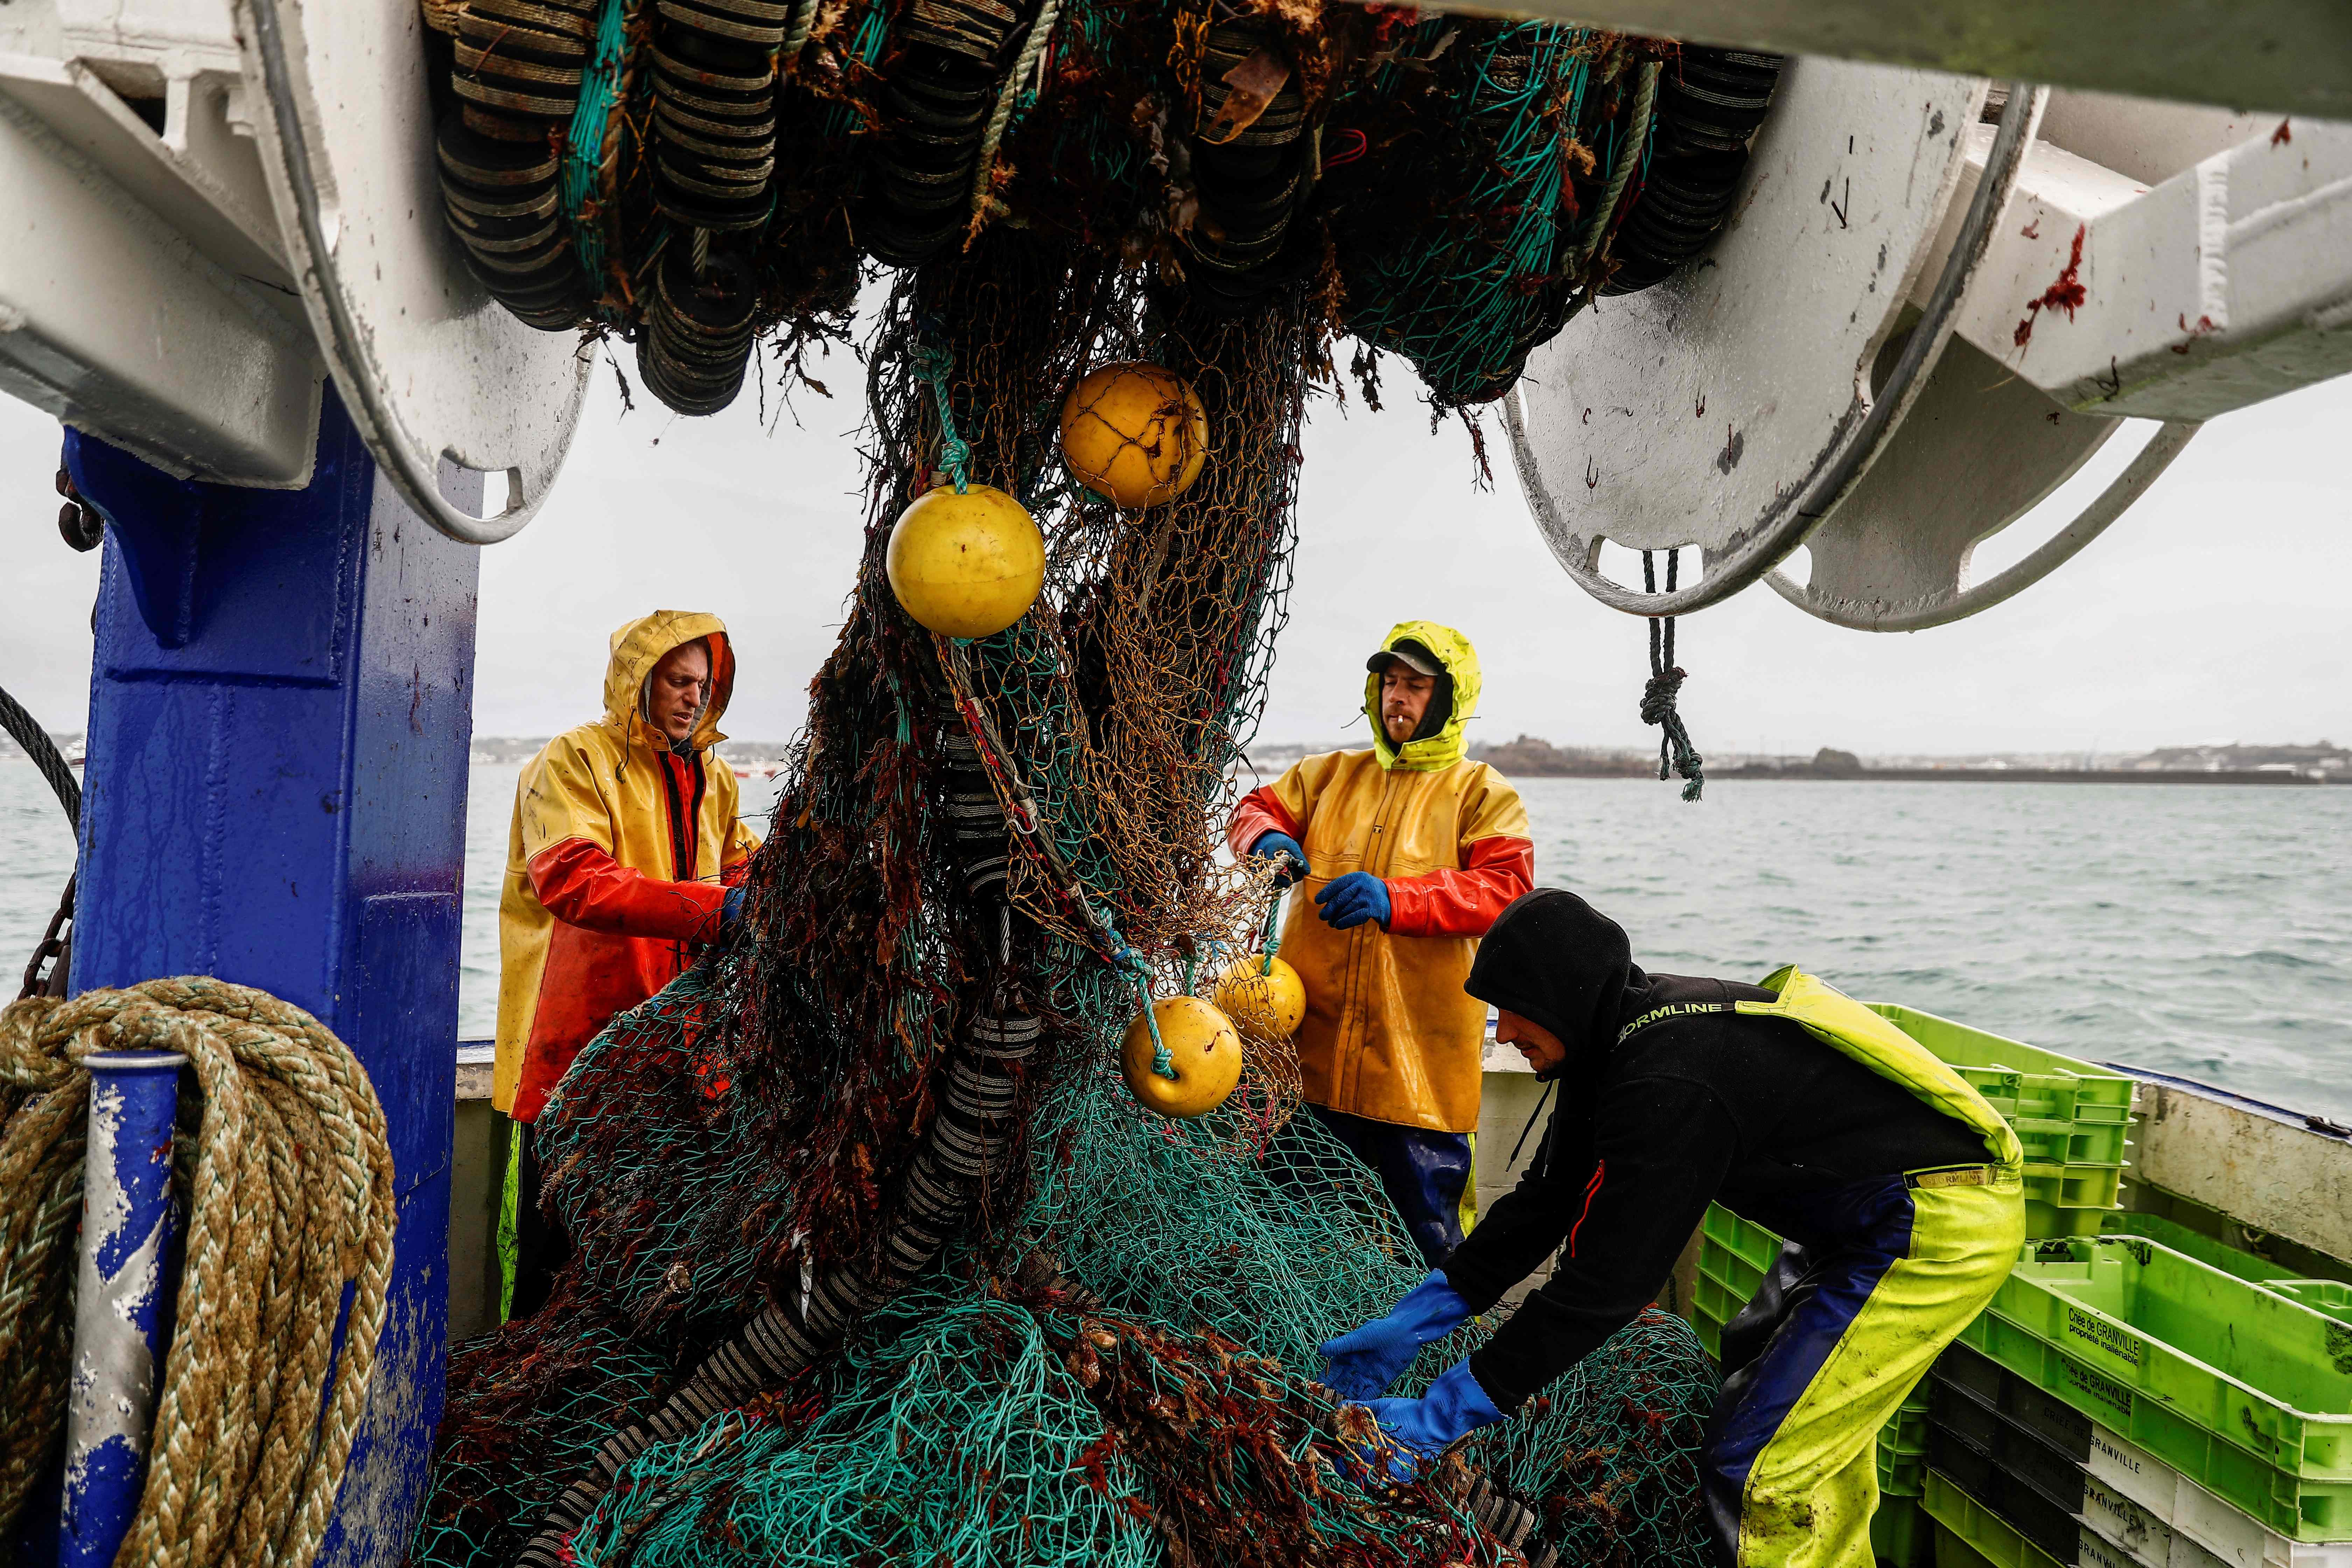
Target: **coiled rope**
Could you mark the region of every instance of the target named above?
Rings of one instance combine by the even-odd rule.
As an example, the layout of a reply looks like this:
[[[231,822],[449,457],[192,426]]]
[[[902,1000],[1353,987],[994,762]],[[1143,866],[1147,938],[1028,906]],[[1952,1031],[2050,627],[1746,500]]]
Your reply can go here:
[[[308,1013],[250,987],[193,975],[0,1008],[0,1534],[9,1531],[63,1430],[89,1079],[79,1061],[93,1051],[172,1050],[191,1058],[203,1106],[185,1174],[188,1226],[174,1334],[164,1365],[145,1490],[118,1561],[177,1568],[253,1563],[309,1564],[323,1538],[364,1405],[383,1319],[394,1225],[394,1172],[382,1110],[364,1070],[340,1039]],[[344,1284],[355,1285],[341,1355],[335,1355],[334,1331]]]

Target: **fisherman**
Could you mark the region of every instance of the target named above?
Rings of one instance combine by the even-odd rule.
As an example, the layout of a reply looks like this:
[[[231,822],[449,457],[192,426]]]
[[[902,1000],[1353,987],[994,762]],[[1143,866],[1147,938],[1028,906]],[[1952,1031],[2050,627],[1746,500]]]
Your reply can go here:
[[[1792,1244],[1748,1310],[1724,1331],[1726,1384],[1706,1436],[1700,1479],[1720,1568],[1870,1568],[1869,1521],[1876,1506],[1874,1437],[1944,1347],[1990,1301],[2023,1241],[2021,1147],[2013,1131],[1961,1078],[1888,1021],[1791,966],[1756,984],[1648,973],[1632,963],[1626,933],[1572,893],[1545,889],[1518,900],[1493,926],[1466,988],[1499,1010],[1498,1031],[1559,1093],[1538,1159],[1515,1189],[1390,1314],[1325,1344],[1328,1385],[1347,1398],[1370,1402],[1401,1476],[1470,1431],[1502,1419],[1635,1318],[1658,1292],[1710,1201],[1780,1234]],[[1379,1398],[1424,1346],[1490,1307],[1558,1249],[1554,1272],[1479,1349],[1441,1374],[1421,1398]]]
[[[501,1317],[525,1317],[544,1301],[569,1243],[543,1216],[534,1123],[579,1051],[615,1016],[663,989],[742,909],[741,870],[758,841],[739,818],[735,773],[710,752],[734,682],[734,659],[723,623],[714,615],[660,611],[625,625],[611,636],[603,718],[554,738],[523,771],[519,781],[500,909],[501,977],[492,1105],[510,1121],[498,1245],[502,1268]]]
[[[1479,1111],[1486,1006],[1462,991],[1481,937],[1502,910],[1533,885],[1533,849],[1526,811],[1516,791],[1496,771],[1465,757],[1464,729],[1478,704],[1481,669],[1471,642],[1453,628],[1418,620],[1397,625],[1368,660],[1364,710],[1372,727],[1373,748],[1309,756],[1238,802],[1227,831],[1235,853],[1283,858],[1311,897],[1293,899],[1279,949],[1304,982],[1307,1012],[1296,1037],[1307,1101],[1317,1120],[1376,1173],[1426,1261],[1434,1264],[1463,1240],[1459,1214]]]

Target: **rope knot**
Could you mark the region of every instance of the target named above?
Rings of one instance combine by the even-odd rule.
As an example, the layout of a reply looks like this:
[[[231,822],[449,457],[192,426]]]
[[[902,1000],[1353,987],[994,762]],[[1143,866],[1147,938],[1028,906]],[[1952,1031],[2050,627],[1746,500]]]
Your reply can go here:
[[[1640,709],[1643,722],[1662,727],[1658,779],[1664,781],[1672,771],[1686,781],[1681,795],[1685,802],[1697,802],[1704,785],[1703,759],[1694,747],[1675,705],[1687,673],[1674,662],[1675,618],[1669,616],[1649,617],[1649,650],[1652,673],[1644,688]],[[1668,593],[1675,592],[1680,550],[1668,550],[1664,584]],[[1643,552],[1644,589],[1651,594],[1658,590],[1652,552]]]
[[[1679,690],[1686,678],[1686,671],[1677,666],[1652,676],[1645,684],[1640,705],[1640,718],[1644,724],[1661,725],[1676,717],[1675,704]]]

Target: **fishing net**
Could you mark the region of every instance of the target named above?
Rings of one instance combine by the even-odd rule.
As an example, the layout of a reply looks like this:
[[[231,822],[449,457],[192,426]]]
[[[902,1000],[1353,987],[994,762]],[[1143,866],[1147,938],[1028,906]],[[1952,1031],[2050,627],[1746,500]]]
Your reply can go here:
[[[1342,1473],[1363,1419],[1308,1381],[1321,1341],[1389,1308],[1423,1268],[1373,1176],[1297,1107],[1297,1063],[1285,1044],[1249,1040],[1241,1088],[1207,1116],[1175,1121],[1147,1113],[1122,1079],[1117,1043],[1146,996],[1202,992],[1267,930],[1268,874],[1218,852],[1233,763],[1256,721],[1290,580],[1301,416],[1311,377],[1328,374],[1328,314],[1312,287],[1276,289],[1246,310],[1213,310],[1083,245],[992,227],[969,250],[902,273],[868,335],[867,539],[836,648],[819,674],[739,931],[686,975],[586,1047],[540,1121],[547,1205],[573,1247],[547,1308],[457,1352],[415,1561],[422,1564],[1023,1563],[1476,1564],[1558,1551],[1597,1563],[1696,1562],[1695,1451],[1714,1382],[1687,1327],[1654,1312],[1415,1486],[1364,1489]],[[889,525],[925,489],[961,479],[1019,497],[1045,531],[1045,591],[1020,623],[968,645],[925,633],[897,605],[885,571]],[[1171,504],[1126,512],[1068,480],[1056,458],[1057,417],[1073,384],[1097,365],[1139,358],[1183,376],[1205,412],[1209,456],[1199,480]],[[1477,1326],[1427,1352],[1404,1385],[1416,1389],[1488,1331]]]
[[[1239,317],[1303,287],[1342,328],[1413,364],[1441,410],[1489,401],[1514,384],[1528,355],[1596,292],[1650,287],[1696,254],[1725,218],[1777,78],[1776,59],[1566,26],[1290,0],[428,0],[445,215],[467,266],[489,294],[530,325],[629,343],[644,383],[672,409],[702,415],[729,405],[773,343],[788,377],[803,376],[806,350],[847,334],[862,264],[908,268],[971,251],[997,225],[1139,271],[1197,317]]]

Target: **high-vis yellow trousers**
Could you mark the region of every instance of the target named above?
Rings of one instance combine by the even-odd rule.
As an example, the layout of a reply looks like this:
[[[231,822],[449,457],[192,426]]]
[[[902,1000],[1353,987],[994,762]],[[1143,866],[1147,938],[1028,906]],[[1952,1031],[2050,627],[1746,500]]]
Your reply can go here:
[[[1915,1173],[1869,1181],[1779,1205],[1816,1245],[1789,1247],[1751,1304],[1722,1331],[1725,1385],[1708,1431],[1701,1469],[1719,1568],[1872,1568],[1869,1524],[1877,1505],[1874,1436],[1958,1332],[1985,1307],[2010,1271],[2023,1242],[2022,1180],[2017,1165],[1994,1164]]]

